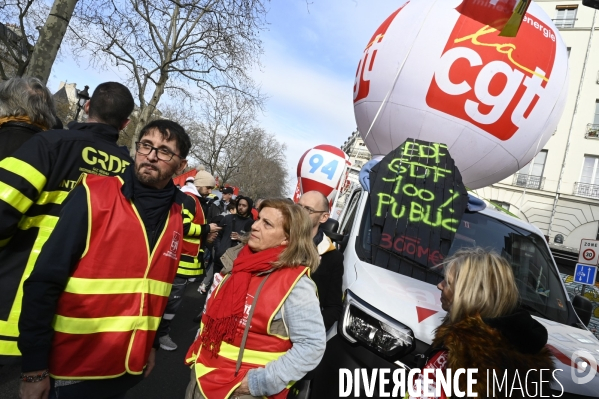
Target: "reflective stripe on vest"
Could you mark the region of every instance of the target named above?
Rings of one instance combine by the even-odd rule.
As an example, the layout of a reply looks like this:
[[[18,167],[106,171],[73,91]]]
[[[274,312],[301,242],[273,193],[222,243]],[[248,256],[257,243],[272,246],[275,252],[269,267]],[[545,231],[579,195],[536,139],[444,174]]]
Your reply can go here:
[[[189,262],[185,261],[182,255],[177,271],[177,275],[180,275],[188,277],[196,277],[202,275],[204,271],[202,262],[201,264],[197,257],[189,260],[192,260]]]
[[[252,276],[247,294],[244,318],[237,327],[237,333],[232,343],[221,342],[220,350],[217,356],[212,356],[211,351],[193,344],[189,351],[194,352],[199,350],[199,354],[195,360],[195,368],[199,387],[206,398],[227,398],[241,382],[249,370],[259,367],[263,367],[268,363],[281,357],[293,346],[288,337],[282,337],[270,333],[270,326],[274,317],[279,311],[283,303],[302,276],[307,273],[308,268],[302,267],[276,269],[263,286],[258,298],[244,350],[239,374],[235,375],[236,364],[240,349],[243,332],[247,318],[256,290],[264,276]],[[285,398],[287,394],[287,388],[279,393],[269,398]],[[219,289],[209,298],[208,307],[214,298],[220,294]],[[187,361],[193,357],[194,353],[187,353]],[[226,284],[229,279],[224,279],[221,285]]]
[[[177,204],[172,204],[164,227],[151,253],[144,225],[135,206],[121,194],[121,179],[88,175],[81,181],[87,190],[89,223],[86,248],[58,301],[53,327],[55,331],[50,358],[50,373],[56,379],[87,379],[112,378],[126,373],[142,374],[170,293],[181,249],[182,226],[181,207]]]
[[[203,263],[199,261],[199,253],[203,253],[200,249],[201,242],[200,238],[184,236],[183,241],[183,246],[177,274],[180,275],[192,277],[203,274]],[[195,255],[190,254],[195,252]]]
[[[18,322],[22,307],[23,285],[24,281],[28,278],[32,271],[42,247],[48,239],[58,220],[58,217],[46,215],[31,217],[24,217],[19,224],[20,230],[26,230],[30,228],[38,228],[39,230],[30,253],[13,303],[7,320],[0,320],[0,336],[12,337],[15,340],[0,340],[0,354],[11,356],[20,356],[21,354],[17,346],[16,341],[19,335]]]
[[[203,261],[200,261],[199,254],[203,251],[201,250],[202,244],[201,239],[197,236],[185,236],[183,239],[183,245],[180,262],[178,267],[177,274],[186,277],[196,277],[203,274]],[[188,195],[194,200],[196,209],[195,215],[192,215],[188,209],[183,209],[184,218],[190,220],[191,223],[199,225],[203,225],[205,222],[205,216],[199,200],[194,194],[186,193]],[[190,228],[194,228],[193,224]]]

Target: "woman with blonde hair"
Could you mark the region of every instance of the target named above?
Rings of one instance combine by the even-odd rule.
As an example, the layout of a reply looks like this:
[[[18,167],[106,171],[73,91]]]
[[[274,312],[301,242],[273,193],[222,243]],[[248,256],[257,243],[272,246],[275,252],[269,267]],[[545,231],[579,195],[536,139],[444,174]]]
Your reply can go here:
[[[534,396],[539,395],[540,381],[544,380],[543,393],[550,393],[549,381],[554,365],[549,351],[545,346],[547,339],[547,330],[527,312],[519,307],[519,296],[512,269],[508,261],[493,252],[488,252],[480,248],[460,249],[444,263],[445,279],[437,285],[441,293],[441,307],[448,312],[443,323],[436,331],[431,348],[425,356],[423,372],[436,369],[450,370],[477,368],[476,383],[473,390],[479,398],[491,395],[487,390],[492,385],[494,372],[500,382],[506,374],[508,383],[500,390],[497,386],[492,397],[527,397],[527,392]],[[466,393],[467,379],[462,375],[459,381],[459,388]],[[521,382],[522,388],[510,391],[515,378]],[[447,398],[441,389],[442,396],[420,396],[419,398]],[[435,392],[435,379],[427,391]],[[416,383],[423,384],[422,373],[418,378]],[[540,374],[540,369],[545,369],[544,379]]]
[[[241,244],[228,250],[221,258],[226,275],[209,296],[199,335],[187,354],[187,364],[192,365],[192,380],[187,388],[186,399],[198,399],[249,398],[253,397],[286,398],[289,387],[318,365],[326,348],[325,331],[314,284],[308,274],[318,266],[319,258],[311,237],[312,226],[309,217],[300,207],[285,200],[267,199],[261,205],[258,218],[252,226],[250,234],[243,239]]]

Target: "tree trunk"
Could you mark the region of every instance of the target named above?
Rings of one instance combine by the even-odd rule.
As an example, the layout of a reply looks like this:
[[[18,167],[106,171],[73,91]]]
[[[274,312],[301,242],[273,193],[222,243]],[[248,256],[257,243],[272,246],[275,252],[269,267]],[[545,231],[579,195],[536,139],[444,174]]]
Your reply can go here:
[[[52,67],[68,26],[70,20],[77,4],[78,0],[55,0],[49,15],[44,26],[40,31],[39,37],[34,47],[34,51],[26,73],[28,75],[37,77],[46,85],[52,68]]]

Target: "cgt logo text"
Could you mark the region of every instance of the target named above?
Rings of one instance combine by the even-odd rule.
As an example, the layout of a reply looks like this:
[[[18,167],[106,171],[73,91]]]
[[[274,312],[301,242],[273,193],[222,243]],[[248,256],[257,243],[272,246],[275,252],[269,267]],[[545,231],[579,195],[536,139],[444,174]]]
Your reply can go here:
[[[356,369],[352,370],[346,369],[339,369],[339,397],[372,397],[376,395],[380,397],[403,397],[418,398],[441,397],[441,389],[446,397],[479,397],[473,389],[478,380],[478,369],[474,368],[453,370],[429,369],[420,370],[416,368],[410,369],[406,376],[406,369]],[[514,393],[518,396],[546,398],[563,396],[563,387],[555,376],[556,372],[563,369],[541,369],[529,370],[525,375],[521,375],[516,371],[511,382],[506,370],[504,373],[487,370],[486,381],[486,397],[496,397],[497,393],[510,398]],[[553,379],[559,386],[561,391],[560,395],[551,395],[547,390],[543,391],[543,386],[547,386]],[[458,381],[466,377],[466,390],[459,389]],[[534,371],[540,381],[532,381],[529,374]],[[378,386],[378,392],[375,391]]]
[[[437,65],[426,99],[427,104],[432,108],[469,122],[501,140],[509,140],[526,121],[544,94],[554,64],[556,51],[555,35],[540,21],[528,14],[521,28],[522,33],[515,38],[502,38],[496,29],[481,24],[464,16],[460,16],[450,36],[444,51]],[[543,32],[544,38],[538,38],[537,32]]]

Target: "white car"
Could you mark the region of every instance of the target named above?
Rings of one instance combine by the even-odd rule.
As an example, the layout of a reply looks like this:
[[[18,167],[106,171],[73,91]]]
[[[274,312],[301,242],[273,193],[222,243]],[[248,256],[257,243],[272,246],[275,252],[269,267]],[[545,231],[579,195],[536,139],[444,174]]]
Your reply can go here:
[[[314,374],[311,384],[311,398],[339,398],[339,369],[410,368],[416,367],[417,356],[424,353],[431,344],[435,330],[446,314],[441,307],[440,292],[435,286],[444,278],[438,272],[423,270],[417,266],[396,272],[371,263],[370,201],[368,192],[360,188],[353,191],[340,218],[338,233],[344,235],[342,249],[344,253],[344,311],[338,323],[328,331],[325,356]],[[555,357],[556,374],[559,384],[553,381],[551,395],[560,396],[563,387],[563,399],[580,398],[599,398],[599,376],[590,371],[590,381],[582,384],[572,375],[573,367],[578,368],[578,376],[589,365],[583,360],[571,357],[575,351],[583,351],[599,360],[599,341],[581,322],[569,298],[543,234],[534,226],[490,208],[476,212],[465,212],[450,250],[450,255],[463,246],[478,246],[495,251],[507,259],[513,267],[523,306],[549,331],[548,345]],[[403,245],[403,251],[418,250],[417,242]],[[374,389],[374,398],[379,390]]]

